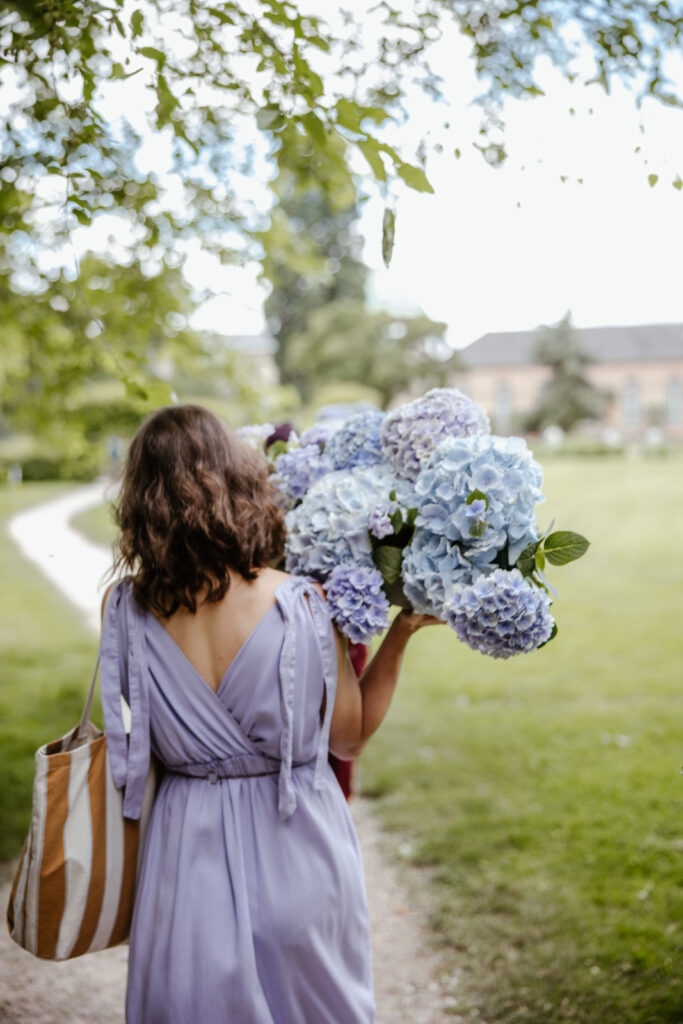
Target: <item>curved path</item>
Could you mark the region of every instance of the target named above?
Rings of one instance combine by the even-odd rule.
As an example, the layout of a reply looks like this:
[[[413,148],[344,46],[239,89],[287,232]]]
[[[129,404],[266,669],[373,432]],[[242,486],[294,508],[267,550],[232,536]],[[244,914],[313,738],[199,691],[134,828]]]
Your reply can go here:
[[[457,975],[447,973],[440,955],[434,949],[426,921],[429,910],[429,892],[418,875],[399,864],[367,801],[355,796],[350,804],[362,847],[372,929],[374,972],[379,1024],[466,1024],[457,1013]],[[41,962],[12,943],[5,929],[0,932],[0,1023],[5,1024],[53,1024],[59,1020],[75,1024],[124,1024],[123,1003],[127,957],[126,945],[63,963]],[[26,558],[34,562],[55,586],[79,609],[93,630],[99,631],[99,595],[112,560],[107,549],[88,540],[70,525],[70,518],[110,497],[106,481],[97,481],[16,515],[8,525],[8,532]],[[10,889],[6,883],[0,894],[5,907]]]

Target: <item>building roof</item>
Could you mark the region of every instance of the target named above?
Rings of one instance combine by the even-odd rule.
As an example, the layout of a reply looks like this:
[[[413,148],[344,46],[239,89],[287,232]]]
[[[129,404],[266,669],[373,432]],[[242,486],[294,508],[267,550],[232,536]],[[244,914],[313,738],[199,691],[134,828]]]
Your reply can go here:
[[[598,362],[620,362],[683,359],[683,323],[575,328],[589,354]],[[458,352],[464,366],[468,368],[527,364],[531,362],[534,345],[542,328],[528,331],[488,333]]]

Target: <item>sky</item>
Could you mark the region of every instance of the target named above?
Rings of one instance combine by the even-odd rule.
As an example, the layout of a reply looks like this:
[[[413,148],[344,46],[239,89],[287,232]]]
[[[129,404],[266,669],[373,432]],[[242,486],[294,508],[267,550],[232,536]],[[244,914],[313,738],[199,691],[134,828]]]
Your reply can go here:
[[[505,103],[507,161],[502,167],[492,168],[472,145],[480,115],[470,100],[481,91],[467,56],[469,44],[454,32],[447,36],[435,54],[435,65],[443,77],[446,103],[437,105],[418,94],[410,98],[412,115],[408,124],[396,129],[395,141],[407,158],[425,129],[443,144],[442,155],[431,154],[426,168],[436,194],[416,194],[399,183],[393,197],[397,215],[396,243],[390,268],[384,268],[381,256],[382,199],[376,193],[366,204],[360,227],[365,240],[364,258],[371,270],[370,302],[401,312],[419,309],[447,325],[447,341],[458,349],[490,331],[524,330],[556,322],[569,310],[577,327],[683,321],[681,238],[683,227],[683,193],[671,185],[683,168],[683,112],[648,100],[637,110],[633,93],[620,84],[607,96],[599,85],[570,84],[546,61],[539,68],[546,96]],[[197,257],[202,281],[213,280],[227,291],[197,314],[196,324],[209,327],[230,324],[230,333],[256,333],[265,329],[257,267],[218,271],[212,279],[210,262]],[[683,85],[683,60],[675,69],[679,91]],[[659,175],[654,188],[648,183],[649,174]],[[445,119],[452,126],[445,134],[441,128]],[[357,170],[366,171],[361,157]]]

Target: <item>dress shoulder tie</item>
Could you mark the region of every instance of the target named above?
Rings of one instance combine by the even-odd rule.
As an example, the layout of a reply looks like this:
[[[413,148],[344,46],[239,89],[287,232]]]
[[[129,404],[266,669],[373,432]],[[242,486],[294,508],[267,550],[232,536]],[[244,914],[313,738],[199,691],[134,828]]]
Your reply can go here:
[[[140,819],[146,782],[150,764],[150,737],[148,667],[144,630],[144,614],[133,598],[130,580],[117,582],[108,599],[103,624],[100,671],[102,704],[110,763],[115,786],[124,789],[123,813],[126,818]],[[121,709],[121,696],[123,692],[122,672],[127,672],[128,693],[127,698],[131,716],[130,734],[126,732]]]

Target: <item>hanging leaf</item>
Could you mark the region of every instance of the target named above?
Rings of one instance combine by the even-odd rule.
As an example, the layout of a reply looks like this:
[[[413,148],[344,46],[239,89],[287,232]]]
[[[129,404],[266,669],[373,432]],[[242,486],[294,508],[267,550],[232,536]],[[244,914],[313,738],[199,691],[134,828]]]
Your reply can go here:
[[[422,169],[413,165],[405,163],[399,163],[395,169],[400,178],[410,187],[419,192],[434,193],[434,190],[425,173]]]
[[[395,212],[387,206],[384,211],[382,227],[382,254],[385,265],[389,267],[392,257],[395,239]]]
[[[364,140],[359,140],[357,144],[371,168],[376,179],[380,181],[386,181],[386,171],[381,157],[379,153],[379,147],[375,140],[369,139]]]

